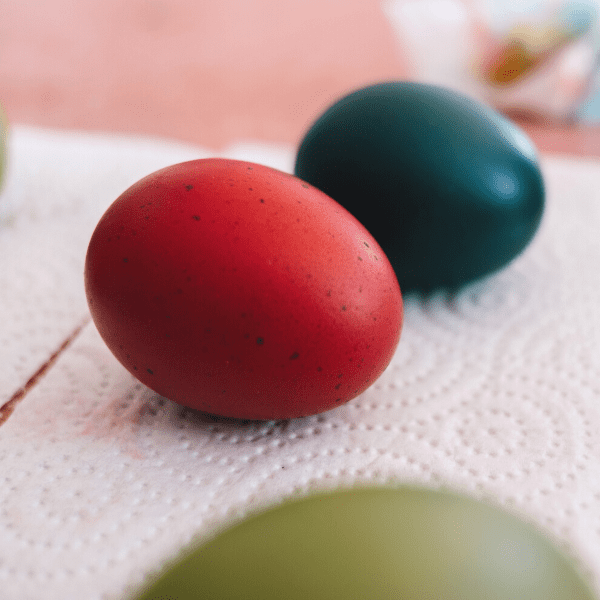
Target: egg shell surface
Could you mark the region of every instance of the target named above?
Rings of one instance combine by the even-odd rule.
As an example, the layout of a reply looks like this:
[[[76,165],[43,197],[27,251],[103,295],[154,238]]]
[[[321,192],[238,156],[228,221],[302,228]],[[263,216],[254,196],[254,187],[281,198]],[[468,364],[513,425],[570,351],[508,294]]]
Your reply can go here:
[[[191,600],[206,598],[213,600],[342,600],[594,600],[591,588],[567,557],[557,550],[541,532],[494,506],[452,493],[415,488],[366,487],[318,494],[297,501],[289,501],[238,523],[202,545],[190,548],[154,577],[136,598],[140,600],[158,600],[172,598]]]
[[[90,310],[98,331],[114,355],[137,379],[161,395],[186,406],[217,415],[243,419],[283,419],[315,414],[345,403],[369,387],[386,368],[399,341],[403,315],[401,294],[393,269],[377,242],[353,216],[322,192],[294,176],[258,164],[215,158],[176,164],[149,175],[124,192],[102,216],[90,240],[85,264],[85,287]]]
[[[544,202],[544,185],[534,146],[520,129],[496,111],[460,93],[434,85],[408,82],[384,82],[360,89],[342,98],[323,113],[310,128],[299,146],[294,172],[332,197],[358,218],[379,242],[395,269],[403,294],[414,290],[427,292],[440,288],[455,289],[498,270],[515,258],[533,238],[542,217]]]

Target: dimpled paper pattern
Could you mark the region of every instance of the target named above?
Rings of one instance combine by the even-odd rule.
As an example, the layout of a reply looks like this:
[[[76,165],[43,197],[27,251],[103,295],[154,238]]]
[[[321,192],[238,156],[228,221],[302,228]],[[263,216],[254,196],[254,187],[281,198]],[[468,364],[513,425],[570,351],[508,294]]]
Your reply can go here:
[[[405,324],[400,345],[387,371],[371,388],[349,404],[319,416],[289,421],[257,423],[215,419],[183,408],[156,395],[135,381],[110,354],[91,323],[85,302],[82,275],[86,244],[101,213],[127,186],[153,170],[175,162],[210,155],[205,150],[158,140],[51,132],[17,126],[11,133],[9,178],[0,199],[0,406],[10,400],[46,362],[48,367],[28,387],[0,429],[0,589],[5,600],[127,599],[149,574],[177,554],[186,543],[207,538],[248,513],[309,491],[362,482],[407,483],[449,488],[492,501],[540,527],[577,560],[599,589],[600,573],[600,162],[545,156],[542,161],[548,192],[546,213],[539,232],[529,248],[505,270],[454,295],[439,294],[429,298],[406,298]],[[292,170],[293,149],[249,144],[231,149],[225,154]]]

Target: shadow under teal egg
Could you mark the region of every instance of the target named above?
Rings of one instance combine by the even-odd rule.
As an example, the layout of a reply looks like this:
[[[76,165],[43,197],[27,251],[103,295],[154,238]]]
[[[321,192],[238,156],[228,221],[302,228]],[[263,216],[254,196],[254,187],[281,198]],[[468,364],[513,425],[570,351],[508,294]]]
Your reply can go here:
[[[294,173],[331,196],[362,222],[383,248],[394,268],[403,292],[454,289],[501,269],[525,249],[537,231],[544,209],[544,185],[534,146],[521,130],[497,112],[461,94],[436,86],[406,82],[386,82],[360,89],[337,101],[311,127],[299,146]]]

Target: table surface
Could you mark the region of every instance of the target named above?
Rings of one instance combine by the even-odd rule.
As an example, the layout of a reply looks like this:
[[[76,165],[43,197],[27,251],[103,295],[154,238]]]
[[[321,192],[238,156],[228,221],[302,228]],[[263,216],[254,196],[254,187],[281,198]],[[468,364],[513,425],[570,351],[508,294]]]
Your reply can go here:
[[[299,4],[270,0],[203,2],[188,0],[91,0],[79,3],[72,0],[41,0],[25,4],[20,0],[4,0],[0,28],[0,98],[11,121],[54,128],[150,134],[190,142],[217,149],[241,138],[296,144],[312,120],[335,99],[353,88],[386,79],[404,79],[412,77],[408,60],[378,1],[366,0],[307,0]],[[521,122],[541,151],[587,156],[600,156],[600,127]]]

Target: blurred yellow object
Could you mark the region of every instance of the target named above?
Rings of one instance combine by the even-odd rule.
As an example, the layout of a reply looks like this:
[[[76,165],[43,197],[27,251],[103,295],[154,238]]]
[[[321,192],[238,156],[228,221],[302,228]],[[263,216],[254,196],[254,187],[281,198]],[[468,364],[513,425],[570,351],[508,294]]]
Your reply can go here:
[[[572,41],[582,36],[590,27],[595,17],[595,9],[591,4],[574,3],[569,3],[548,23],[518,25],[509,32],[499,47],[493,49],[483,66],[483,75],[487,82],[496,85],[505,85],[514,83],[545,62]]]
[[[487,81],[493,84],[508,84],[513,82],[524,75],[538,63],[541,57],[536,56],[529,52],[527,46],[522,40],[514,39],[507,43],[490,62],[489,66],[484,71]]]

